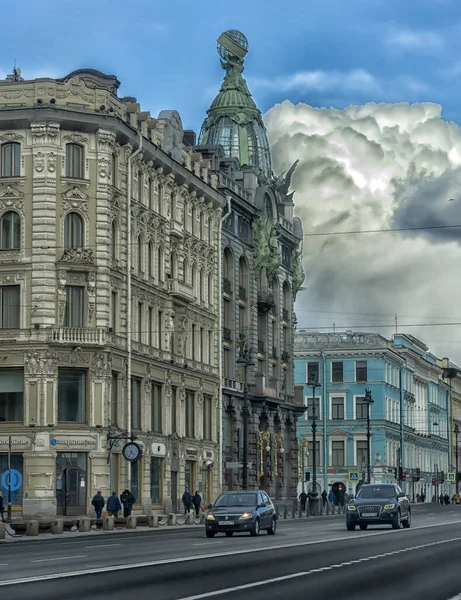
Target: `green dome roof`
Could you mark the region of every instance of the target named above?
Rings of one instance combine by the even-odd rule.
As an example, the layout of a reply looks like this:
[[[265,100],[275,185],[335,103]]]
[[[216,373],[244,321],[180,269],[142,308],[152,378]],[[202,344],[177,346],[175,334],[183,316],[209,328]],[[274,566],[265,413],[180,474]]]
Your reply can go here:
[[[227,51],[225,61],[221,60],[221,67],[227,71],[218,94],[213,101],[207,113],[208,116],[203,123],[199,138],[199,145],[222,145],[225,155],[238,158],[241,164],[252,166],[268,174],[272,173],[270,151],[266,131],[261,114],[252,97],[242,73],[244,69],[243,58]],[[226,34],[232,34],[235,39],[238,32],[227,32],[218,39],[218,52],[223,56],[222,48],[219,42],[226,39]]]

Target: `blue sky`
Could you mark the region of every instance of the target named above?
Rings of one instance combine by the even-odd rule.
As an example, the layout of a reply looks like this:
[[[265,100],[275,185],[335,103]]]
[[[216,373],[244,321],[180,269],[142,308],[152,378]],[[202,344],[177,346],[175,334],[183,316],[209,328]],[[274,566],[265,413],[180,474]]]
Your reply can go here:
[[[6,3],[2,10],[2,21],[11,25],[2,31],[0,70],[2,77],[10,71],[15,57],[25,78],[48,75],[60,77],[77,68],[92,67],[117,75],[122,82],[121,95],[134,95],[155,117],[160,109],[175,109],[180,112],[185,127],[199,129],[209,103],[218,89],[223,75],[215,49],[215,41],[221,30],[240,28],[249,38],[250,46],[246,74],[251,89],[262,111],[285,99],[317,106],[343,107],[367,102],[432,101],[442,104],[444,118],[461,123],[461,0],[264,0],[202,0],[195,2],[188,0],[133,0],[129,3],[118,0],[58,0],[50,10],[46,3],[24,0],[20,3]]]

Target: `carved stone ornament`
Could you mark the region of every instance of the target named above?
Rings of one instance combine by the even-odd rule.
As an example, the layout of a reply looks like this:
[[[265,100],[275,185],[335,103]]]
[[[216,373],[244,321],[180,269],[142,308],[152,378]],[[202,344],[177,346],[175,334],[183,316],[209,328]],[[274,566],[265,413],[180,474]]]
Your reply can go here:
[[[145,389],[146,393],[150,393],[152,389],[152,380],[148,378],[146,378],[145,381]]]
[[[72,366],[81,365],[89,366],[91,363],[91,357],[88,353],[84,353],[80,350],[76,350],[71,352],[58,354],[58,359],[60,364]]]
[[[37,173],[41,173],[44,171],[45,167],[45,154],[42,152],[37,152],[34,156],[34,166],[35,170]]]
[[[66,83],[65,86],[59,86],[56,92],[56,97],[60,99],[64,99],[70,96],[77,96],[81,98],[87,102],[94,102],[94,92],[86,87],[84,80],[77,76],[70,78]]]
[[[112,372],[112,362],[111,355],[107,353],[103,352],[96,352],[93,356],[91,360],[91,370],[93,377],[110,377]]]
[[[47,155],[47,168],[49,173],[55,173],[56,171],[56,167],[57,157],[56,153],[50,151]]]
[[[57,372],[58,358],[57,354],[50,351],[45,352],[44,354],[34,351],[27,351],[24,356],[24,365],[26,374],[31,375],[36,375],[40,374],[45,375],[55,375]]]
[[[69,210],[73,210],[77,209],[87,215],[88,209],[88,196],[81,191],[76,185],[73,188],[65,192],[62,196],[62,209],[65,213]]]
[[[66,300],[60,300],[58,304],[58,323],[59,327],[62,327],[64,322],[65,311],[66,307]]]
[[[92,249],[80,248],[76,248],[72,249],[66,249],[63,254],[61,258],[61,262],[79,263],[88,264],[93,264],[95,260],[94,255]]]
[[[13,142],[17,142],[24,141],[24,136],[21,135],[16,132],[18,131],[6,131],[0,135],[0,142],[2,143]]]
[[[62,141],[65,142],[75,143],[82,144],[88,144],[88,140],[89,141],[87,137],[79,133],[75,132],[68,135],[63,136]]]
[[[94,298],[95,294],[96,282],[96,274],[91,272],[87,274],[87,291],[88,295],[90,298]]]
[[[98,152],[111,153],[115,151],[116,146],[115,139],[115,135],[112,131],[100,129],[97,134]]]
[[[59,133],[60,125],[56,123],[39,123],[37,124],[31,124],[33,146],[57,146]]]
[[[93,320],[93,318],[95,311],[95,303],[93,302],[89,302],[88,305],[88,324],[91,324]]]
[[[98,173],[100,178],[102,179],[111,178],[111,161],[106,157],[99,157],[98,162]]]
[[[0,192],[0,210],[11,209],[16,209],[21,212],[23,211],[23,201],[24,193],[9,185],[8,185],[4,191]]]

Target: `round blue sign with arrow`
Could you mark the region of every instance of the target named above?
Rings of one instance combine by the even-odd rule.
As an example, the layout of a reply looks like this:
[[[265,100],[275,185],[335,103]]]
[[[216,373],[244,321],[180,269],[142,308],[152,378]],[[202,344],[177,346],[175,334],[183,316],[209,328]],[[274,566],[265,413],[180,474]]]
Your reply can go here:
[[[18,470],[12,469],[11,472],[10,484],[11,492],[16,492],[21,488],[23,480],[22,475]],[[1,480],[2,486],[6,491],[8,488],[8,478],[9,472],[7,469],[3,474]]]

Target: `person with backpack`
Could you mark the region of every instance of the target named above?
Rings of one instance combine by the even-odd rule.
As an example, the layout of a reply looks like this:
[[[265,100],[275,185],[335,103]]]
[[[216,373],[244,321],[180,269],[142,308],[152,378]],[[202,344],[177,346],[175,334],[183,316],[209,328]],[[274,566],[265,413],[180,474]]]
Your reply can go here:
[[[94,496],[92,500],[92,504],[95,510],[97,519],[101,519],[102,515],[102,513],[105,503],[105,501],[101,491],[98,491],[96,495]]]
[[[127,489],[125,489],[123,493],[121,495],[120,500],[123,505],[124,511],[124,517],[126,518],[130,516],[132,511],[132,507],[135,503],[135,499],[132,493]]]

